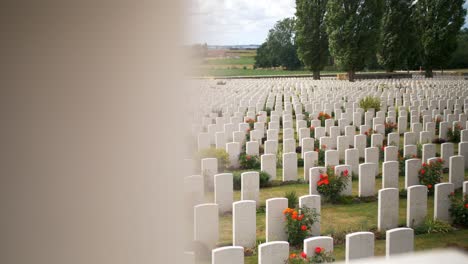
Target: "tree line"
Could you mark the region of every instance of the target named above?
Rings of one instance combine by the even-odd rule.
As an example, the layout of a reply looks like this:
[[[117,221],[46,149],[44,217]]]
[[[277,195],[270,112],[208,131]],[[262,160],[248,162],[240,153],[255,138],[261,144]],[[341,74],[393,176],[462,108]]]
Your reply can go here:
[[[355,72],[372,67],[380,67],[388,72],[400,69],[406,70],[424,68],[426,77],[433,77],[433,70],[453,66],[461,68],[468,66],[468,30],[460,30],[465,21],[466,11],[463,7],[464,0],[361,0],[357,1],[341,0],[296,0],[296,17],[279,20],[269,32],[266,41],[258,48],[254,68],[281,67],[292,70],[304,67],[311,70],[315,79],[320,79],[320,72],[325,66],[333,64],[347,72],[350,81],[354,81]]]

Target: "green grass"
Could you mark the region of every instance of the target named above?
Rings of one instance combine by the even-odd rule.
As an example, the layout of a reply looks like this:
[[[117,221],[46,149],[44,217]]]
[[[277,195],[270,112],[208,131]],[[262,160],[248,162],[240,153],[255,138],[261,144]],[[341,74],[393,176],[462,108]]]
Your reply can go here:
[[[237,58],[232,58],[212,59],[208,59],[204,61],[204,64],[209,65],[252,65],[256,62],[255,61],[254,57],[244,56]]]
[[[207,69],[203,75],[208,76],[220,77],[241,76],[261,76],[292,75],[307,75],[307,74],[311,75],[313,72],[304,70],[292,71],[283,70],[263,69],[244,69],[241,68],[237,69]],[[339,72],[320,72],[323,74],[335,74]]]
[[[322,235],[331,235],[336,239],[343,241],[345,234],[360,231],[365,231],[377,228],[377,214],[378,204],[375,200],[374,202],[368,202],[345,204],[333,204],[323,203],[321,213],[321,231]],[[447,234],[441,234],[419,235],[415,236],[415,250],[425,250],[457,244],[463,247],[468,247],[468,229],[460,229]],[[294,190],[300,196],[308,194],[308,184],[302,183],[293,184],[260,189],[260,205],[264,207],[266,199],[278,197],[284,197],[286,192]],[[219,227],[220,237],[219,246],[223,246],[232,245],[232,215],[228,214],[220,217]],[[264,212],[260,212],[256,214],[257,240],[265,241],[265,231],[266,227],[265,222],[266,217]],[[399,224],[402,226],[406,225],[406,198],[400,198],[399,203]],[[376,240],[375,245],[375,254],[382,257],[385,253],[385,240]],[[344,244],[339,244],[335,246],[335,256],[337,260],[344,260]],[[428,196],[428,218],[432,218],[434,210],[434,196]],[[257,263],[258,256],[245,257],[245,263]],[[358,183],[356,179],[353,183],[353,195],[356,196],[358,191]],[[381,188],[382,178],[376,178],[376,191]],[[234,191],[234,201],[240,200],[240,191]],[[399,182],[400,188],[404,188],[404,177],[400,177]],[[213,202],[213,197],[210,193],[206,198],[208,202]],[[443,174],[443,182],[448,181],[448,174]],[[302,171],[298,171],[298,179],[303,177]],[[277,179],[281,178],[281,169],[278,169],[278,175]],[[465,180],[468,180],[468,169],[465,173]]]
[[[326,236],[330,235],[334,237],[335,241],[341,241],[334,248],[334,254],[337,261],[342,261],[345,257],[345,247],[343,242],[346,234],[359,231],[367,231],[376,229],[377,225],[377,219],[378,201],[367,202],[344,204],[331,204],[322,202],[321,215],[321,233]],[[468,249],[468,229],[458,229],[446,234],[427,234],[415,236],[415,250],[417,251],[456,246]],[[265,206],[265,201],[271,198],[284,197],[286,192],[295,191],[298,196],[308,195],[310,186],[306,183],[295,183],[286,185],[264,188],[260,189],[259,202],[260,206]],[[232,215],[228,214],[220,217],[219,222],[219,246],[223,246],[232,245]],[[259,212],[256,214],[257,240],[265,242],[266,216],[264,212]],[[399,197],[399,226],[406,226],[406,211],[407,199]],[[375,256],[385,256],[385,240],[375,240]],[[427,211],[427,218],[432,219],[434,212],[434,196],[428,196]],[[245,264],[251,264],[257,263],[258,255],[245,257]],[[353,178],[352,195],[358,196],[358,180]],[[377,177],[375,181],[375,192],[382,188],[382,177]],[[298,167],[298,172],[297,179],[303,179],[303,175],[304,171],[303,167]],[[278,167],[276,181],[282,181],[282,169]],[[404,189],[404,176],[399,176],[399,188]],[[213,193],[206,195],[206,202],[214,202]],[[234,191],[234,201],[240,201],[240,191]],[[448,173],[443,173],[442,182],[448,182]],[[468,180],[468,170],[465,170],[465,180]],[[440,144],[436,144],[438,153],[440,153]],[[237,170],[239,172],[252,171],[250,170]],[[278,149],[282,149],[282,144],[279,144]],[[403,144],[401,136],[399,144]],[[455,148],[455,155],[457,152],[457,148]]]

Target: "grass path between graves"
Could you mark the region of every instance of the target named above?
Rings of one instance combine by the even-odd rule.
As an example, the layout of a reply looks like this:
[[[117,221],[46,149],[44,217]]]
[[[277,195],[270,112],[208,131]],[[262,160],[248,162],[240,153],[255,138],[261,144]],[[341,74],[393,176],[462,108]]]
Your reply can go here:
[[[343,242],[346,234],[359,231],[367,231],[377,228],[377,214],[378,204],[376,200],[372,202],[368,202],[345,204],[322,204],[321,217],[321,229],[322,235],[332,235],[336,241],[343,241],[335,247],[335,256],[337,260],[344,260],[344,246]],[[415,236],[415,250],[426,250],[434,248],[440,248],[457,245],[468,249],[468,229],[461,229],[445,234],[441,234],[419,235]],[[308,184],[299,184],[285,185],[260,189],[260,206],[264,206],[266,199],[278,197],[284,197],[285,193],[289,191],[295,191],[298,197],[304,195],[308,195]],[[220,223],[219,227],[220,235],[220,241],[219,246],[223,246],[232,245],[232,215],[228,214],[220,217]],[[256,216],[257,234],[257,240],[265,241],[265,212],[258,212]],[[399,224],[403,227],[406,223],[406,198],[400,197],[399,204]],[[376,240],[375,247],[375,254],[380,256],[385,254],[385,240]],[[434,196],[428,196],[428,218],[432,218],[434,209]],[[246,257],[246,264],[251,263],[257,263],[257,255]],[[353,183],[353,195],[357,197],[358,187],[357,179]],[[376,178],[376,190],[380,190],[382,183],[382,178]],[[240,191],[234,191],[234,201],[240,201]],[[404,177],[399,177],[399,181],[400,189],[404,188]],[[448,174],[444,174],[442,182],[448,182]],[[212,202],[213,196],[209,194],[206,198],[208,202]],[[303,178],[303,171],[298,171],[298,178]],[[465,173],[465,180],[468,180],[468,170]],[[279,173],[277,178],[281,179],[281,169],[279,169]]]

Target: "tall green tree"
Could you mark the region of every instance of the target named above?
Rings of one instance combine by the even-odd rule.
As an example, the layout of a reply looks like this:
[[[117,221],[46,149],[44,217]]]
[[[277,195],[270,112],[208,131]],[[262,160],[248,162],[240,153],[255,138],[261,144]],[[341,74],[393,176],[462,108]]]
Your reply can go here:
[[[271,52],[267,44],[267,42],[264,42],[257,50],[257,52],[255,58],[255,62],[254,67],[257,68],[265,68],[274,67],[278,66],[278,62],[274,56],[273,52]]]
[[[420,34],[421,56],[423,66],[425,70],[425,77],[429,78],[433,78],[433,69],[446,67],[451,58],[451,54],[456,50],[457,44],[457,35],[465,21],[466,11],[463,7],[464,0],[418,0],[415,4],[415,21]]]
[[[453,54],[451,59],[448,65],[448,68],[455,69],[461,69],[468,68],[468,28],[463,28],[457,38],[457,48]]]
[[[328,46],[328,36],[326,32],[325,19],[327,0],[296,0],[296,36],[297,52],[300,59],[306,67],[309,67],[313,72],[313,79],[320,79],[320,72],[328,62],[329,53]]]
[[[380,34],[380,46],[378,52],[378,60],[387,72],[393,72],[396,68],[404,65],[405,60],[404,56],[408,54],[404,53],[409,48],[409,35],[412,34],[411,29],[411,9],[413,0],[385,0],[385,5]]]
[[[366,59],[376,53],[383,8],[383,0],[361,0],[357,1],[343,0],[329,0],[327,6],[327,14],[325,19],[331,54],[339,67],[348,72],[349,81],[354,81],[356,71],[361,70],[365,67]]]
[[[285,18],[285,19],[278,21],[269,32],[265,43],[260,48],[260,53],[258,49],[257,52],[256,61],[255,65],[263,65],[262,62],[270,62],[269,67],[282,66],[288,70],[293,70],[302,66],[302,65],[297,55],[297,48],[295,44],[295,18]]]

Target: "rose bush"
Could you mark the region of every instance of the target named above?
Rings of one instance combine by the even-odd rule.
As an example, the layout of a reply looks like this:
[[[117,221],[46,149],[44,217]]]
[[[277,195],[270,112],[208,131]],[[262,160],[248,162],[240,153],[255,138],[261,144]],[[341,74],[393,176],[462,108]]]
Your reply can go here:
[[[345,170],[338,175],[335,175],[333,167],[328,166],[326,169],[326,172],[322,172],[319,177],[321,177],[317,183],[317,190],[320,194],[324,196],[325,200],[335,203],[341,197],[340,193],[345,189],[348,182],[346,179],[347,177],[351,177],[348,170]]]
[[[291,246],[301,246],[305,238],[311,235],[311,228],[314,223],[318,221],[319,214],[313,209],[304,207],[300,208],[286,208],[283,212],[285,219],[285,227],[288,237],[288,241]]]
[[[433,161],[428,163],[423,163],[421,168],[418,173],[418,177],[421,185],[426,185],[428,189],[428,194],[433,194],[434,193],[434,189],[436,184],[441,182],[443,165],[443,161],[440,157],[437,161]]]

